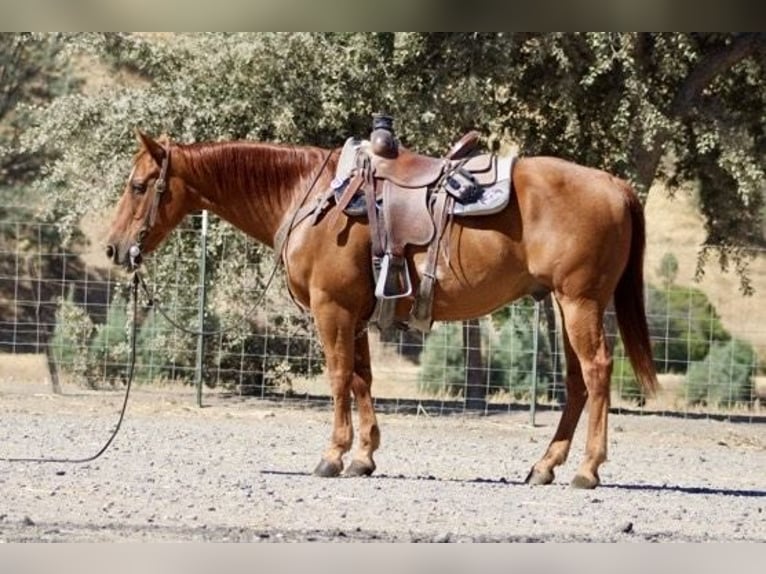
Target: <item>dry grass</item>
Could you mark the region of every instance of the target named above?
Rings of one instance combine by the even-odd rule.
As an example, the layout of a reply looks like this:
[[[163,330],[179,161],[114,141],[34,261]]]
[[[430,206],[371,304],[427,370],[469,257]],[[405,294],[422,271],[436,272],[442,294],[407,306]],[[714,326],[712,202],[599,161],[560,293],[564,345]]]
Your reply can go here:
[[[679,267],[676,284],[699,288],[706,294],[720,316],[724,327],[735,336],[751,343],[756,349],[762,361],[766,361],[766,308],[763,304],[763,295],[766,291],[766,253],[761,253],[750,263],[750,277],[755,293],[747,298],[740,293],[740,278],[733,269],[726,272],[721,271],[716,260],[710,260],[700,283],[695,281],[695,272],[698,252],[705,239],[705,233],[703,221],[693,202],[692,192],[680,191],[673,199],[669,198],[664,188],[656,186],[651,189],[646,206],[647,232],[647,245],[645,267],[646,276],[649,281],[659,283],[658,268],[663,257],[668,253],[675,254]]]

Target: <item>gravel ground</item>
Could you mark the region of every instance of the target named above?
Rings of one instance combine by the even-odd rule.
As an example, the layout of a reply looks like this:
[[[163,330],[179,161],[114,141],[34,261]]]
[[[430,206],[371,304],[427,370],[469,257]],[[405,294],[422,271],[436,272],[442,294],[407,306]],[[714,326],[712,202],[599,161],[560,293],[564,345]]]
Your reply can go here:
[[[581,422],[570,461],[560,469],[554,485],[532,488],[521,483],[532,463],[542,454],[554,430],[559,413],[539,412],[536,427],[530,426],[528,413],[441,416],[380,414],[383,444],[376,458],[378,472],[371,478],[322,479],[310,476],[330,435],[330,408],[303,408],[208,394],[200,410],[190,389],[134,389],[123,427],[111,448],[98,460],[84,464],[0,462],[0,542],[53,541],[82,542],[119,541],[425,541],[432,542],[497,541],[766,541],[766,425],[650,416],[613,415],[610,419],[610,460],[601,467],[602,488],[582,492],[568,487],[582,454],[585,425]],[[65,387],[64,395],[51,395],[45,386],[0,383],[0,457],[87,457],[98,450],[113,427],[122,398],[121,391],[93,392]]]

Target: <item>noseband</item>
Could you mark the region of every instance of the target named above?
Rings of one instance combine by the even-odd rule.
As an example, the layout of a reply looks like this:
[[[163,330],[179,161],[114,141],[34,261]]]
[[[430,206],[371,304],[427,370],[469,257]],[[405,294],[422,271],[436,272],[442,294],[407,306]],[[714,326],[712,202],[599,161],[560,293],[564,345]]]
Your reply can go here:
[[[143,240],[154,225],[156,221],[159,205],[161,198],[167,187],[167,175],[170,158],[170,147],[167,143],[164,148],[165,154],[163,158],[159,175],[154,184],[154,195],[150,209],[145,216],[143,224],[138,233],[136,244],[130,248],[130,253],[131,263],[135,262],[141,253]]]

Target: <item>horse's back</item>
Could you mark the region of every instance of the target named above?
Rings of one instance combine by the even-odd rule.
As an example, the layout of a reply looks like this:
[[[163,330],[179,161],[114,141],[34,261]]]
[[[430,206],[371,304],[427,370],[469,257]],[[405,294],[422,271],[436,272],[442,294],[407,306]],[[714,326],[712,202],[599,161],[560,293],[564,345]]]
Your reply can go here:
[[[567,160],[545,156],[536,156],[518,159],[513,174],[514,189],[519,196],[519,201],[522,206],[530,202],[536,205],[545,205],[545,210],[550,216],[563,217],[568,214],[572,217],[578,217],[585,213],[592,213],[602,216],[622,217],[627,211],[625,207],[625,189],[629,187],[625,181],[602,170],[584,166]]]

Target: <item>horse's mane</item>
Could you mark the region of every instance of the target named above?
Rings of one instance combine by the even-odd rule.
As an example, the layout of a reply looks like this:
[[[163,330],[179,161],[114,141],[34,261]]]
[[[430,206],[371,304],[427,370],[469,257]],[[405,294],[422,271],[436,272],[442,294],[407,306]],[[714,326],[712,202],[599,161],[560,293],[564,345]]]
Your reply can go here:
[[[294,187],[297,182],[311,172],[312,168],[319,165],[320,150],[316,148],[241,141],[181,144],[177,147],[183,153],[189,172],[197,179],[209,182],[220,190],[242,190],[251,189],[255,183],[259,189],[267,189],[280,190]]]

